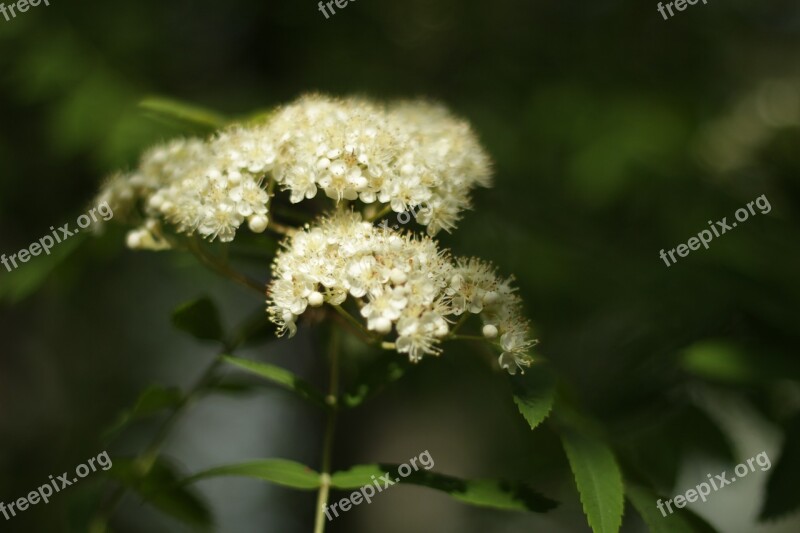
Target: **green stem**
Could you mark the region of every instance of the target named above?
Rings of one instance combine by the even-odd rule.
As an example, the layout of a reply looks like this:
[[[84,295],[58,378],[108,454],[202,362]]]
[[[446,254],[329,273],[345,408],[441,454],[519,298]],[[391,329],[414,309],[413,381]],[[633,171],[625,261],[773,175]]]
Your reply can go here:
[[[265,285],[234,270],[214,256],[206,252],[203,246],[194,239],[188,241],[190,251],[199,259],[201,263],[217,273],[234,281],[246,287],[256,291],[263,296],[265,292]]]
[[[448,337],[448,339],[457,340],[466,340],[485,341],[490,340],[483,336],[469,335],[452,335]]]
[[[200,377],[184,396],[180,402],[173,410],[145,451],[135,460],[141,469],[139,473],[143,479],[147,476],[156,462],[162,446],[177,422],[201,391],[213,378],[222,361],[221,356],[216,356]],[[108,523],[128,490],[124,485],[119,485],[91,522],[89,529],[90,533],[105,533],[108,529]],[[227,353],[227,349],[222,353]]]
[[[294,235],[298,230],[293,227],[283,225],[272,220],[267,224],[267,229],[283,237],[290,237]]]
[[[180,403],[176,405],[147,448],[135,461],[143,467],[142,476],[146,476],[152,468],[166,439],[180,418],[206,387],[214,381],[218,369],[223,361],[221,356],[230,354],[245,341],[250,329],[255,321],[251,318],[240,326],[233,336],[225,342],[225,347],[209,364],[198,379],[186,393]],[[119,485],[93,519],[89,527],[90,533],[105,533],[108,527],[108,523],[128,490],[124,485]],[[255,317],[259,316],[263,313],[259,310]]]
[[[373,215],[367,218],[367,221],[372,222],[373,222],[381,218],[391,212],[391,206],[388,204],[385,206],[379,211]]]
[[[352,315],[339,305],[330,305],[352,326],[359,332],[364,336],[364,340],[368,343],[372,343],[376,342],[376,338],[356,319]]]
[[[142,455],[141,459],[145,472],[145,476],[151,470],[157,459],[163,445],[169,435],[177,422],[189,406],[196,400],[200,393],[213,379],[222,361],[221,357],[218,355],[191,388],[161,427],[151,443]],[[226,355],[229,350],[225,350]]]
[[[454,336],[457,332],[463,325],[469,317],[470,313],[466,311],[464,312],[463,312],[460,318],[456,324],[453,328],[449,336]]]
[[[329,407],[323,445],[321,472],[321,483],[318,495],[315,519],[314,533],[324,533],[326,524],[325,507],[327,506],[331,482],[331,472],[333,448],[338,408],[339,357],[339,347],[338,330],[334,328],[331,333],[330,344],[330,375],[328,395],[325,400]]]

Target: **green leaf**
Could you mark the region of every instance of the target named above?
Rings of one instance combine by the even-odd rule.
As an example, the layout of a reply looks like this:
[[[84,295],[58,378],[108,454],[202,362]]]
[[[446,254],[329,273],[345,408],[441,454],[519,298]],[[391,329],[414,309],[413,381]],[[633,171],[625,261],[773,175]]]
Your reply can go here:
[[[217,129],[225,125],[227,120],[224,116],[216,112],[197,106],[162,97],[151,97],[143,100],[139,103],[139,107],[144,110],[150,115],[156,118],[172,123],[177,123],[205,129]]]
[[[704,520],[687,508],[679,509],[673,508],[674,513],[670,514],[668,508],[662,505],[663,513],[657,508],[657,501],[666,499],[643,487],[626,482],[625,492],[628,499],[643,519],[651,533],[716,533],[715,529]]]
[[[275,114],[276,108],[263,108],[250,113],[242,119],[243,124],[255,126],[262,125],[269,121]]]
[[[797,474],[800,470],[800,415],[796,415],[784,428],[784,442],[780,457],[770,473],[766,489],[766,497],[759,516],[759,520],[768,520],[782,517],[800,508],[800,493],[797,489]]]
[[[556,507],[558,503],[540,494],[525,483],[514,481],[488,480],[465,480],[424,470],[413,471],[406,477],[402,478],[397,474],[399,465],[381,464],[353,466],[350,470],[337,472],[332,475],[331,482],[333,487],[347,490],[356,489],[373,484],[377,479],[382,489],[385,483],[379,479],[388,474],[389,480],[426,487],[445,492],[455,499],[465,503],[477,506],[505,510],[530,511],[544,513]]]
[[[189,488],[181,485],[179,481],[183,476],[173,466],[162,459],[155,462],[149,472],[144,474],[145,467],[141,460],[121,459],[116,458],[109,475],[134,491],[144,500],[163,512],[172,516],[191,526],[204,530],[210,530],[213,523],[213,517],[208,507],[198,494]]]
[[[210,340],[223,342],[224,334],[219,318],[217,308],[207,296],[181,305],[173,312],[172,319],[173,325],[178,329],[187,333],[200,340]]]
[[[547,418],[551,411],[555,400],[556,380],[552,370],[546,365],[536,365],[524,374],[511,377],[512,388],[515,402],[520,412],[525,418],[532,429],[534,429]]]
[[[326,406],[324,395],[307,382],[298,377],[292,373],[282,368],[270,364],[229,356],[224,356],[223,360],[289,390],[314,403]]]
[[[372,476],[379,477],[388,472],[393,472],[391,467],[387,470],[382,469],[381,465],[373,464],[354,466],[347,470],[335,472],[331,477],[331,485],[336,488],[343,489],[355,489],[368,484],[372,483]]]
[[[757,361],[753,360],[745,351],[735,344],[722,340],[709,340],[696,343],[685,349],[682,355],[681,364],[685,371],[696,376],[721,382],[744,383],[754,380],[760,373]]]
[[[622,477],[620,470],[612,451],[601,440],[565,426],[561,431],[561,439],[575,479],[584,511],[587,516],[589,524],[595,533],[614,533],[620,530],[624,506]]]
[[[216,467],[193,475],[185,480],[184,484],[193,483],[200,480],[216,477],[246,477],[260,479],[296,489],[311,490],[318,488],[321,483],[321,475],[309,467],[293,461],[282,459],[264,459],[238,464]]]
[[[113,425],[104,432],[104,438],[109,439],[133,422],[153,415],[165,409],[174,408],[178,406],[183,400],[183,395],[180,389],[172,387],[167,388],[159,385],[153,385],[144,390],[137,399],[133,407],[121,413]]]
[[[406,358],[398,358],[381,354],[373,361],[363,367],[355,379],[355,383],[343,396],[342,400],[345,407],[354,408],[376,395],[389,385],[403,377],[406,373],[410,365]]]
[[[739,344],[726,339],[708,339],[693,344],[683,350],[681,354],[680,363],[684,371],[694,376],[714,382],[737,385],[765,382],[770,383],[779,380],[800,378],[800,363],[793,354],[761,345],[757,347]]]

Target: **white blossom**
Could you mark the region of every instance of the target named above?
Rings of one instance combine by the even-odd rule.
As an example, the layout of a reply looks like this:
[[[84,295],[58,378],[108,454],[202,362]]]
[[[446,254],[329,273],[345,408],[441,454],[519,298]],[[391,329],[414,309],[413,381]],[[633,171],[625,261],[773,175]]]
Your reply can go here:
[[[168,224],[177,232],[230,242],[244,222],[253,233],[265,232],[270,223],[270,205],[276,192],[285,191],[291,205],[315,198],[321,192],[339,206],[336,214],[293,232],[274,262],[268,309],[281,334],[295,335],[298,318],[310,307],[350,305],[370,335],[393,337],[393,347],[413,361],[441,353],[441,342],[453,336],[453,325],[474,314],[482,321],[481,337],[501,350],[500,365],[511,373],[530,365],[529,349],[533,346],[511,279],[500,278],[492,266],[477,259],[454,259],[430,238],[441,230],[451,231],[470,204],[471,189],[491,184],[491,163],[470,125],[439,104],[423,101],[405,101],[381,104],[362,98],[341,99],[309,94],[255,122],[229,126],[206,138],[176,139],[146,151],[134,171],[114,174],[101,189],[97,203],[105,201],[122,218],[140,225],[126,236],[130,248],[159,250],[169,248],[172,241],[162,230]],[[386,208],[402,214],[414,210],[416,221],[427,228],[425,237],[374,226],[362,218],[362,210],[374,215]]]
[[[274,163],[275,153],[269,138],[260,127],[232,127],[218,133],[206,141],[195,138],[175,140],[145,152],[137,169],[129,175],[112,179],[101,191],[100,198],[109,199],[111,204],[130,210],[137,201],[142,201],[144,214],[152,218],[161,217],[175,226],[177,231],[189,234],[198,233],[204,237],[228,242],[234,238],[237,229],[246,221],[253,232],[266,230],[269,196],[264,188],[264,176]]]
[[[197,138],[177,139],[148,150],[133,173],[114,175],[103,188],[99,197],[121,213],[128,213],[140,203],[144,216],[167,220],[180,232],[229,242],[246,220],[251,231],[264,231],[268,224],[267,210],[270,199],[266,185],[271,180],[279,189],[288,191],[291,204],[314,198],[320,190],[336,202],[357,200],[364,204],[384,203],[399,214],[421,206],[417,220],[432,236],[442,229],[453,230],[463,210],[470,207],[469,193],[473,187],[490,185],[490,161],[469,125],[450,114],[442,105],[413,101],[381,105],[362,98],[337,99],[318,95],[307,95],[271,114],[267,120],[225,128],[205,140]]]
[[[499,278],[491,266],[476,259],[452,259],[448,253],[440,250],[430,237],[401,233],[364,222],[359,214],[340,212],[305,228],[288,240],[273,264],[273,281],[268,290],[268,312],[281,333],[294,334],[298,317],[311,305],[341,305],[350,297],[365,321],[366,330],[382,336],[395,335],[395,349],[416,363],[425,355],[438,355],[441,351],[440,345],[451,333],[451,323],[466,310],[480,316],[484,323],[482,331],[488,342],[496,342],[503,353],[500,357],[500,365],[511,373],[531,363],[528,350],[534,343],[529,339],[527,322],[522,318],[520,301],[510,285],[510,280]]]

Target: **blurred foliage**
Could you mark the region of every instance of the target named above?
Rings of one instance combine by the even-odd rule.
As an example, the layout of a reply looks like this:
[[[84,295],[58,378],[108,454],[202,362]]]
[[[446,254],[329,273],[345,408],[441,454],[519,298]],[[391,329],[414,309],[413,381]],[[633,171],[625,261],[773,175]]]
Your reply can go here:
[[[800,179],[800,11],[795,1],[737,1],[696,6],[665,22],[650,3],[617,0],[548,2],[360,1],[326,21],[313,2],[267,4],[253,1],[85,2],[35,8],[9,22],[0,19],[0,223],[0,252],[11,254],[82,212],[105,173],[132,165],[143,148],[162,139],[207,131],[187,124],[199,111],[209,122],[271,107],[310,90],[387,97],[425,95],[443,100],[472,121],[496,162],[496,187],[476,194],[476,208],[444,242],[459,253],[492,258],[505,273],[514,273],[542,344],[539,349],[562,380],[556,397],[604,429],[601,439],[591,430],[563,448],[550,422],[530,431],[548,409],[548,392],[530,391],[516,400],[530,409],[526,420],[518,416],[512,384],[489,373],[482,356],[456,344],[441,358],[410,369],[354,346],[346,373],[352,406],[380,391],[373,401],[343,413],[338,452],[343,465],[385,460],[376,442],[401,445],[400,461],[425,448],[464,478],[504,477],[525,481],[565,503],[546,517],[522,517],[449,507],[439,515],[387,505],[385,531],[403,531],[401,522],[434,518],[437,531],[586,531],[580,503],[603,524],[616,525],[602,513],[621,504],[591,493],[587,464],[608,469],[615,457],[633,510],[624,512],[622,527],[659,529],[653,498],[683,491],[677,480],[687,461],[700,457],[730,466],[760,451],[728,426],[703,398],[720,393],[745,404],[777,435],[761,515],[784,519],[800,505],[790,482],[797,476],[800,318]],[[170,407],[169,395],[138,394],[154,381],[189,389],[212,354],[205,344],[173,339],[168,310],[201,294],[221,295],[220,314],[231,324],[262,304],[175,254],[133,254],[123,250],[123,233],[110,226],[102,239],[74,238],[12,273],[0,271],[0,314],[5,342],[0,368],[0,498],[8,503],[102,448],[103,432],[125,408],[138,421],[112,449],[117,474]],[[101,491],[88,481],[3,525],[3,531],[64,531],[93,513]],[[667,269],[658,256],[764,193],[773,207]],[[262,345],[270,331],[265,321],[251,320],[238,340],[258,339],[259,355],[316,385],[324,375],[310,347],[294,344],[286,356]],[[231,511],[281,531],[309,531],[312,500],[270,492],[268,517]],[[320,437],[298,424],[281,428],[279,445],[297,460],[316,457]],[[179,531],[177,524],[140,512],[139,502],[128,499],[116,531]],[[236,243],[241,267],[264,281],[275,243]],[[151,481],[171,483],[187,472],[168,465],[146,478],[127,478],[145,498],[160,498]],[[163,500],[162,507],[211,519],[198,495],[178,493]],[[145,111],[137,103],[154,95],[194,103],[171,121],[152,120],[166,100],[150,100]],[[200,391],[247,391],[252,383],[200,380]],[[261,427],[267,410],[256,395],[236,396],[237,410],[252,404],[264,412],[248,426]],[[331,524],[331,531],[373,531],[349,515]],[[727,515],[707,506],[692,508],[721,530]],[[213,443],[221,464],[238,439],[225,435]],[[702,520],[686,512],[678,530],[704,531]],[[737,531],[758,531],[752,516]],[[574,468],[578,489],[566,487]]]

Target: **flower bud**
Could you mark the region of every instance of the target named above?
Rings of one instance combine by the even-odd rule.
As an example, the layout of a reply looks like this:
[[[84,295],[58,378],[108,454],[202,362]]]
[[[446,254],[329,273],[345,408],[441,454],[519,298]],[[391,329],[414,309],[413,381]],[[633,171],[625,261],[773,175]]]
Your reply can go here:
[[[248,221],[248,225],[251,231],[255,233],[261,233],[265,231],[267,227],[268,223],[267,217],[259,215],[250,217]]]
[[[324,302],[324,298],[322,294],[318,291],[314,291],[308,296],[308,300],[309,304],[313,307],[317,307],[321,306]]]
[[[488,324],[483,327],[482,332],[485,338],[493,338],[497,337],[498,333],[498,330],[496,326],[489,324]]]

